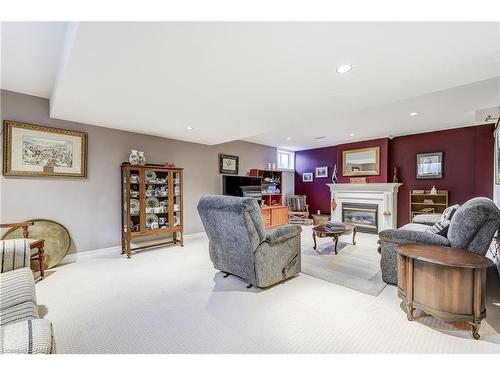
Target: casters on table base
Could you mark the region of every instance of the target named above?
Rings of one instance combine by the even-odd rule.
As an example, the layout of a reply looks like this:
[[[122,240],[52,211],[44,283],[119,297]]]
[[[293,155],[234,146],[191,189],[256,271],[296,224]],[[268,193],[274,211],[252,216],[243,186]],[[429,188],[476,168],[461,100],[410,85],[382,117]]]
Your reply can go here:
[[[253,285],[252,284],[248,284],[246,288],[249,289],[253,287]]]
[[[226,273],[223,277],[224,278],[226,278],[230,276],[230,273]]]

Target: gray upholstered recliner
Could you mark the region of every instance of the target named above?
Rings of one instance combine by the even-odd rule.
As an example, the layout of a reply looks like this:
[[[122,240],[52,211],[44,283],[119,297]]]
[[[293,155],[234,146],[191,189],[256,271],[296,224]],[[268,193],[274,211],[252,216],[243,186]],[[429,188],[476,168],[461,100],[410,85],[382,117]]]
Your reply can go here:
[[[204,196],[199,200],[198,211],[209,239],[209,249],[210,257],[216,269],[239,277],[251,284],[262,288],[270,286],[295,275],[301,271],[301,227],[296,225],[283,225],[269,230],[265,229],[258,204],[256,199],[214,195],[212,196]]]
[[[425,231],[430,225],[414,222],[397,229],[384,230],[379,233],[379,239],[381,258],[380,262],[383,280],[388,283],[397,284],[397,254],[394,250],[398,244],[409,243],[420,243],[452,247],[466,250],[485,255],[500,224],[500,211],[491,199],[481,197],[471,199],[458,208],[452,218],[446,237]]]

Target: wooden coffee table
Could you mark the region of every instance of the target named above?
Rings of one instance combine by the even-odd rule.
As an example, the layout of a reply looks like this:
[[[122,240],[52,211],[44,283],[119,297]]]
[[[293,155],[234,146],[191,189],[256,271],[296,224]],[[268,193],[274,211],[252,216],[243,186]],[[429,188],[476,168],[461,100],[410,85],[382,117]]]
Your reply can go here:
[[[356,226],[351,224],[344,224],[346,228],[341,230],[335,229],[330,229],[326,228],[324,224],[323,224],[313,227],[313,235],[314,245],[313,249],[317,251],[316,236],[320,238],[328,237],[332,237],[335,244],[335,255],[337,252],[338,238],[343,235],[347,235],[351,233],[353,234],[352,242],[354,246],[355,244]]]
[[[396,251],[399,255],[398,260],[398,294],[405,302],[408,321],[413,319],[413,310],[418,308],[435,317],[450,321],[466,320],[472,327],[472,335],[475,339],[479,339],[479,329],[482,319],[486,316],[485,301],[486,275],[486,268],[494,264],[490,259],[472,252],[448,247],[418,244],[404,244],[396,246]]]

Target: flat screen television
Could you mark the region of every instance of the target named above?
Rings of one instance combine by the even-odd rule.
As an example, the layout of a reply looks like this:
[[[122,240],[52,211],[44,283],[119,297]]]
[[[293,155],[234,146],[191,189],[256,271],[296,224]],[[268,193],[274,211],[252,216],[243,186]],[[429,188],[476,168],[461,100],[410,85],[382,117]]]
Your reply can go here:
[[[223,175],[223,194],[225,195],[245,197],[250,197],[254,198],[258,200],[260,205],[262,198],[262,177],[237,176],[227,175]]]

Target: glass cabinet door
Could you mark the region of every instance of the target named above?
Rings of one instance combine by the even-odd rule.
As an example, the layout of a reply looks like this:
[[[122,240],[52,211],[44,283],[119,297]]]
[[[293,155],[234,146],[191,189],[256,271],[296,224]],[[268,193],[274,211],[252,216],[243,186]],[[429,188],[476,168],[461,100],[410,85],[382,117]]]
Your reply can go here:
[[[140,170],[131,168],[129,172],[128,184],[125,188],[129,190],[129,195],[124,195],[129,197],[129,201],[125,208],[126,210],[128,207],[130,214],[130,220],[129,225],[131,234],[141,232],[142,229],[141,204],[140,194],[141,176]]]
[[[144,175],[145,181],[145,195],[144,199],[145,205],[145,228],[146,232],[161,229],[168,229],[170,225],[169,218],[169,208],[170,204],[169,195],[169,172],[164,170],[145,169]]]
[[[173,224],[174,228],[177,227],[182,226],[183,221],[182,214],[182,185],[183,181],[182,180],[182,172],[178,171],[174,171],[173,174]]]

